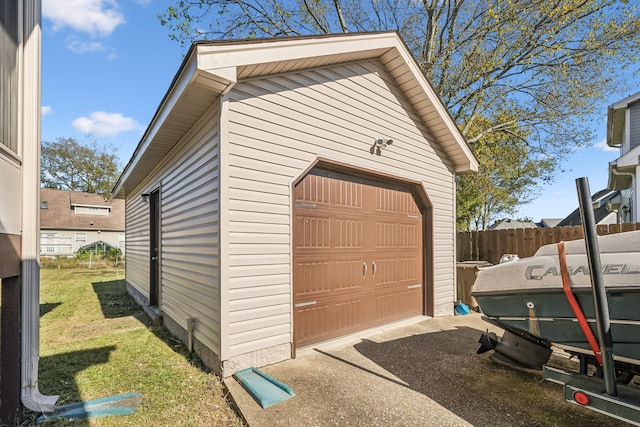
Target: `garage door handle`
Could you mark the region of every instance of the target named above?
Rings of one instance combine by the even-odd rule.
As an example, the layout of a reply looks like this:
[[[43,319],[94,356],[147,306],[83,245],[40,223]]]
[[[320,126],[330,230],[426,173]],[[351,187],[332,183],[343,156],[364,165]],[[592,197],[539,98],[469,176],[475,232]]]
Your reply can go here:
[[[364,260],[362,264],[363,266],[363,278],[365,277],[368,269],[365,261]]]
[[[375,277],[376,272],[377,268],[375,260],[372,263],[372,277]]]
[[[318,302],[314,301],[309,301],[311,302],[307,302],[299,303],[295,304],[296,309],[297,308],[307,306],[314,305]]]

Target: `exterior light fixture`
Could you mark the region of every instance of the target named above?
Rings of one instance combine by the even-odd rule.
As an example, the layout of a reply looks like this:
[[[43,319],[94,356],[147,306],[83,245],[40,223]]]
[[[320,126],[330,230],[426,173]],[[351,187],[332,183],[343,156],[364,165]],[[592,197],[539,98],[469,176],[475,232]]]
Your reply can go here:
[[[142,201],[146,203],[147,202],[149,201],[149,193],[142,193],[141,196]]]
[[[370,149],[371,154],[381,155],[382,150],[393,144],[393,139],[387,138],[379,138],[375,139],[373,144]]]

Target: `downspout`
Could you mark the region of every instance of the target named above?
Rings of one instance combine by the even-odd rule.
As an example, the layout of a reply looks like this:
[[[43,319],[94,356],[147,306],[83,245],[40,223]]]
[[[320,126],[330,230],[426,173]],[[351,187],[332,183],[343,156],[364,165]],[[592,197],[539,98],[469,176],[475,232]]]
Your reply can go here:
[[[40,283],[39,257],[40,209],[40,146],[41,64],[41,1],[22,0],[23,27],[22,72],[20,85],[21,89],[22,105],[18,138],[22,140],[22,217],[22,338],[21,351],[22,360],[21,375],[21,399],[24,406],[30,410],[40,412],[52,412],[58,396],[43,396],[38,389],[39,333],[39,305]]]
[[[617,170],[617,168],[611,168],[611,171],[614,175],[619,176],[630,176],[631,178],[631,187],[633,191],[633,193],[637,200],[636,178],[635,174],[630,172],[622,172]],[[637,206],[633,206],[633,219],[632,223],[633,222],[637,222],[637,211],[638,207]]]

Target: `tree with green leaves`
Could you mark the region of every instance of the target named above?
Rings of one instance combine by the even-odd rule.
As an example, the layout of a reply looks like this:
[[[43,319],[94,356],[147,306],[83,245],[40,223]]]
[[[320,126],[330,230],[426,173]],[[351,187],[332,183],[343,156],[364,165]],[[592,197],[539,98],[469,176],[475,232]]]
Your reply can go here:
[[[118,157],[115,153],[115,148],[102,146],[94,139],[82,143],[73,138],[58,138],[54,141],[42,141],[41,168],[41,182],[43,187],[49,188],[96,193],[109,197],[111,196],[111,190],[119,175]]]
[[[398,31],[441,98],[480,161],[480,173],[470,177],[458,177],[459,225],[472,224],[468,218],[485,218],[476,222],[481,228],[490,219],[512,211],[520,204],[532,199],[543,182],[551,180],[569,154],[576,148],[588,146],[594,139],[594,125],[588,122],[607,95],[627,91],[622,72],[637,61],[640,50],[640,12],[637,3],[623,0],[564,0],[542,1],[519,0],[225,0],[180,0],[158,18],[170,30],[170,37],[184,44],[196,39],[213,38],[271,37],[385,30]],[[488,160],[494,155],[498,158],[527,157],[519,173],[495,168],[501,163]],[[491,194],[494,200],[477,201],[479,194]],[[505,191],[486,193],[488,182],[494,190],[499,188]]]

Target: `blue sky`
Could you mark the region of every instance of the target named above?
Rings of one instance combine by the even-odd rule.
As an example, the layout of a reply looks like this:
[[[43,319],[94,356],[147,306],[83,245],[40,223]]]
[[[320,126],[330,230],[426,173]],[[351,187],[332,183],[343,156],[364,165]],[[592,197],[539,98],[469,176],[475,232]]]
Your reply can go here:
[[[168,31],[160,25],[156,15],[164,11],[170,3],[166,1],[62,0],[43,0],[42,47],[42,140],[49,141],[61,137],[73,137],[83,141],[88,133],[100,142],[117,147],[121,165],[126,164],[169,86],[183,59],[183,53],[178,43],[169,39]]]
[[[115,146],[122,166],[127,163],[169,86],[182,61],[184,53],[178,43],[169,39],[168,30],[160,25],[157,15],[173,3],[169,0],[158,1],[144,0],[117,1],[113,0],[43,0],[42,47],[42,139],[46,141],[72,137],[84,142],[88,135],[102,143]],[[540,197],[533,202],[520,208],[517,216],[531,218],[537,221],[543,218],[564,218],[578,206],[574,179],[587,176],[593,193],[607,186],[607,163],[618,157],[618,150],[606,149],[605,138],[607,105],[633,93],[611,94],[600,106],[594,119],[598,130],[597,137],[588,148],[577,149],[564,165],[565,172],[559,173],[555,182],[543,188]]]

